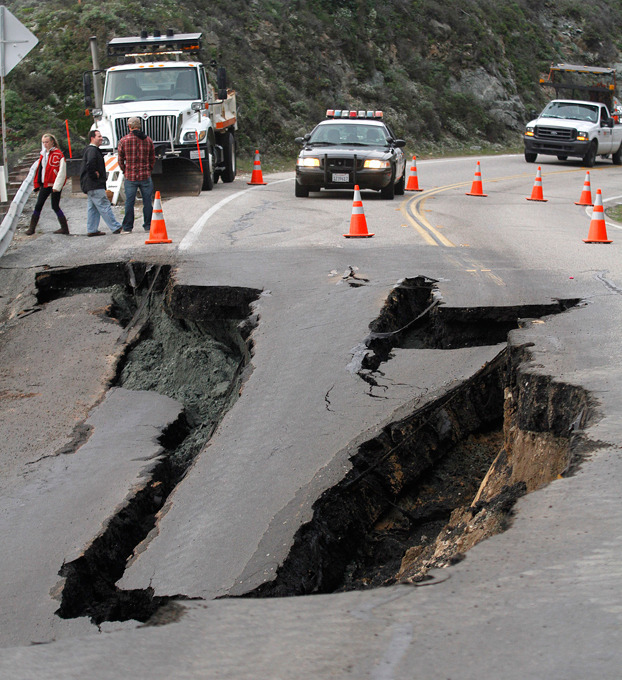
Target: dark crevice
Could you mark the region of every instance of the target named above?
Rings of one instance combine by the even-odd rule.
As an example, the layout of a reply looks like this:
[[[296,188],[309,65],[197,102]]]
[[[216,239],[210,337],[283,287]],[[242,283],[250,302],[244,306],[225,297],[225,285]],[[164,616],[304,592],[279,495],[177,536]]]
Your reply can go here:
[[[151,588],[125,591],[118,589],[115,584],[123,575],[127,561],[132,555],[136,546],[144,539],[155,526],[157,514],[172,491],[184,475],[185,468],[175,464],[173,453],[176,446],[184,441],[191,429],[183,416],[163,433],[160,443],[167,446],[151,473],[147,484],[136,493],[123,509],[110,519],[105,529],[92,543],[80,558],[63,565],[59,573],[65,580],[60,607],[55,613],[62,618],[72,618],[87,616],[97,625],[105,621],[117,621],[134,620],[145,622],[162,606],[173,598],[156,596]],[[174,599],[185,599],[181,594]]]
[[[522,318],[537,318],[562,312],[575,306],[582,301],[578,298],[555,300],[548,304],[521,305],[506,307],[486,307],[452,308],[444,306],[436,288],[437,281],[424,276],[403,279],[392,291],[378,317],[370,326],[370,333],[365,341],[368,351],[361,367],[375,372],[381,364],[390,359],[393,348],[414,349],[453,349],[497,344],[505,342],[510,331],[519,327]],[[364,374],[366,380],[370,377]]]
[[[579,387],[554,382],[550,377],[525,373],[522,366],[529,361],[528,347],[505,348],[477,373],[432,402],[381,429],[376,436],[360,445],[350,459],[351,469],[340,483],[328,490],[314,503],[312,519],[298,530],[292,548],[273,578],[245,596],[266,597],[323,593],[426,580],[429,569],[455,564],[472,545],[507,528],[511,522],[513,505],[519,497],[561,475],[571,473],[583,457],[581,431],[592,409],[587,394]],[[549,304],[494,308],[444,309],[432,278],[418,277],[404,280],[392,292],[366,340],[367,353],[358,372],[372,387],[377,386],[378,366],[390,359],[393,348],[416,349],[449,349],[506,343],[508,333],[533,318],[559,313],[580,303],[579,299],[557,300]]]
[[[79,558],[62,566],[59,574],[65,578],[58,615],[63,618],[87,616],[94,622],[134,620],[146,622],[158,611],[168,612],[163,618],[171,618],[172,599],[185,599],[183,594],[163,597],[154,595],[153,588],[123,591],[115,585],[123,575],[128,561],[155,528],[167,500],[240,392],[252,352],[251,334],[259,319],[252,312],[252,304],[261,293],[257,289],[233,288],[224,293],[222,288],[203,288],[176,284],[170,267],[132,262],[47,270],[37,275],[38,297],[41,304],[58,298],[93,291],[109,293],[111,301],[103,312],[106,318],[119,324],[124,330],[119,339],[120,352],[112,385],[131,389],[156,391],[178,400],[185,408],[180,418],[163,432],[159,440],[163,450],[145,478],[143,484],[116,514],[108,519],[102,532]]]

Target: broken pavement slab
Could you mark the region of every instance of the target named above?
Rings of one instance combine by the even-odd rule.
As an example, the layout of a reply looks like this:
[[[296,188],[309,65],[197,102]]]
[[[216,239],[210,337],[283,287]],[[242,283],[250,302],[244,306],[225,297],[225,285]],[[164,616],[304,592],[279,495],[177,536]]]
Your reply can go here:
[[[158,440],[163,430],[178,419],[182,407],[170,398],[150,392],[138,392],[114,387],[92,412],[85,423],[92,435],[76,451],[47,457],[30,467],[20,483],[13,486],[10,493],[0,499],[0,516],[2,524],[3,548],[0,554],[0,571],[3,576],[3,596],[0,602],[0,646],[23,644],[25,640],[41,643],[98,630],[84,618],[65,620],[55,616],[64,581],[57,575],[63,564],[79,557],[135,492],[149,481],[149,473],[163,452]]]

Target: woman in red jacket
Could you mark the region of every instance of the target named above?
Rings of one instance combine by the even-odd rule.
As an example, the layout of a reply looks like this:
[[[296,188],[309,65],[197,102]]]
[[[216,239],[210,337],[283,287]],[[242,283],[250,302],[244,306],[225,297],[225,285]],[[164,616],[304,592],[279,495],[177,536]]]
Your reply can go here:
[[[34,180],[34,190],[39,194],[26,235],[34,234],[43,206],[50,194],[52,206],[60,224],[60,228],[53,233],[57,234],[70,234],[66,217],[60,208],[61,191],[66,181],[66,165],[64,156],[58,147],[57,139],[51,134],[47,133],[42,136],[42,149]]]

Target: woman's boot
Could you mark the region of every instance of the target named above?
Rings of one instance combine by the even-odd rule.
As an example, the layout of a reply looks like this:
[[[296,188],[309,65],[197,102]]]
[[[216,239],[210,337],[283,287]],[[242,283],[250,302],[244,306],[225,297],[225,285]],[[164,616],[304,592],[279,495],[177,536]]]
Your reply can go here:
[[[33,212],[31,219],[30,224],[25,234],[29,236],[34,234],[35,232],[36,227],[38,223],[40,215],[40,213]]]
[[[65,215],[61,213],[56,215],[61,226],[61,227],[52,233],[59,234],[69,235],[68,223]]]

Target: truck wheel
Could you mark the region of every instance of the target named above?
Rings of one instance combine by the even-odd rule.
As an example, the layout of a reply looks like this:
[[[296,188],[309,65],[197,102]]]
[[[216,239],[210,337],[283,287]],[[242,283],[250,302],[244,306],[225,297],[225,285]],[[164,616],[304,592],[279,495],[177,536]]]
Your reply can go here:
[[[616,152],[614,152],[612,156],[612,160],[613,164],[618,165],[622,164],[622,141],[619,147]]]
[[[221,137],[223,152],[225,166],[221,173],[221,178],[224,183],[230,183],[236,178],[236,144],[234,134],[231,130]]]
[[[525,161],[529,163],[533,163],[536,161],[537,155],[536,153],[526,152],[524,153]]]
[[[214,162],[212,146],[208,138],[206,146],[205,158],[203,160],[203,184],[202,189],[205,191],[211,191],[214,186]]]
[[[582,160],[583,165],[587,167],[592,167],[594,166],[597,154],[597,142],[595,141],[591,143],[589,148]]]

